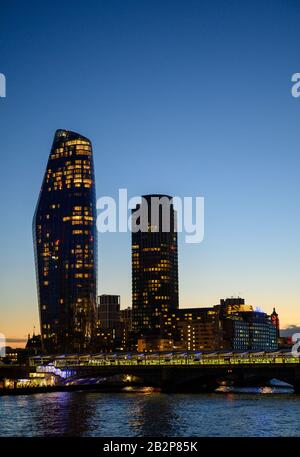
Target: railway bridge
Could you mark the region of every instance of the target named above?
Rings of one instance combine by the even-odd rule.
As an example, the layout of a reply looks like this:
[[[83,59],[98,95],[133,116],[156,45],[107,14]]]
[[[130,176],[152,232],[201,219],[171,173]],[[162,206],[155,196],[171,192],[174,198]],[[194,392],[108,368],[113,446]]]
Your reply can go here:
[[[246,386],[265,386],[272,379],[280,380],[292,385],[296,393],[300,393],[300,358],[292,356],[290,352],[285,353],[279,351],[271,353],[230,353],[222,352],[206,354],[202,353],[116,354],[108,354],[76,356],[77,355],[68,356],[33,358],[30,363],[35,366],[37,371],[51,371],[62,376],[66,382],[74,382],[78,379],[87,378],[111,379],[119,376],[127,379],[127,383],[134,380],[145,386],[158,387],[167,392],[202,391],[213,391],[221,385]]]

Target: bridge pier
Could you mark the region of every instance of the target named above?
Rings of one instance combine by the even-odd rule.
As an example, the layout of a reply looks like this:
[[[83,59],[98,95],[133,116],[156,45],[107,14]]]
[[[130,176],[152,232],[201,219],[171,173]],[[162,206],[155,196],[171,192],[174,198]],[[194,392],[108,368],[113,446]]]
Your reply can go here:
[[[176,391],[175,387],[176,383],[174,377],[174,373],[172,377],[172,371],[166,367],[163,367],[161,371],[160,387],[162,392],[167,393],[173,393]]]
[[[300,394],[300,367],[296,367],[295,370],[294,376],[294,380],[293,384],[294,390],[296,394]]]
[[[300,382],[297,382],[296,384],[295,382],[293,386],[295,394],[298,394],[299,396],[300,392]]]

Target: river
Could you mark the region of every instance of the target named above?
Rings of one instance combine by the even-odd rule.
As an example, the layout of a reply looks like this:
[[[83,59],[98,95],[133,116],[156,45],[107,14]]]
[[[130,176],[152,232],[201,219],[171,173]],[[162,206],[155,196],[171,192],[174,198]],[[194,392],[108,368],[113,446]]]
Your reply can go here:
[[[165,394],[151,391],[140,393],[106,393],[80,392],[59,392],[43,394],[8,396],[0,397],[0,436],[25,436],[29,437],[44,436],[113,436],[167,436],[172,437],[189,436],[300,436],[300,423],[298,419],[300,408],[300,396],[293,394],[188,394]]]

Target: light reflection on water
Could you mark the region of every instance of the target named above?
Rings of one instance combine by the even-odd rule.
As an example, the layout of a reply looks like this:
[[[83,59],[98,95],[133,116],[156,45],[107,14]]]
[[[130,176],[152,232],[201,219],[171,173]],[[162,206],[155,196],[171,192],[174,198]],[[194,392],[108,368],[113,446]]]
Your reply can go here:
[[[220,394],[164,394],[155,392],[149,393],[122,393],[58,392],[57,393],[39,394],[24,396],[4,396],[0,398],[0,436],[300,436],[300,424],[298,419],[300,403],[300,396],[283,394],[279,395]]]
[[[223,386],[218,387],[215,392],[226,393],[231,393],[240,394],[244,393],[255,394],[289,394],[294,393],[294,389],[291,387],[274,387],[270,386],[262,387],[239,387]]]

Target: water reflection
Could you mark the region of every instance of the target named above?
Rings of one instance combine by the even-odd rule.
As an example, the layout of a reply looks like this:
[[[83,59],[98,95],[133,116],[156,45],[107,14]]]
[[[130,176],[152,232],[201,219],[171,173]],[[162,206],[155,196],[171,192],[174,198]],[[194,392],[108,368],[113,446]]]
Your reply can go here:
[[[298,414],[300,403],[300,395],[265,395],[235,394],[189,394],[171,395],[154,392],[150,393],[132,393],[106,394],[87,392],[68,392],[30,395],[26,396],[6,396],[0,398],[0,436],[300,436],[300,428]]]
[[[153,435],[153,425],[154,423],[157,431],[157,436],[173,436],[177,428],[178,416],[176,412],[173,408],[173,404],[172,397],[165,394],[156,393],[145,397],[140,395],[137,399],[134,399],[132,406],[128,411],[128,422],[134,435],[139,436],[149,436]]]
[[[94,415],[95,404],[89,400],[87,396],[83,395],[79,392],[62,392],[53,394],[46,403],[46,414],[44,414],[44,419],[46,422],[39,427],[41,434],[45,434],[45,428],[48,432],[47,435],[56,435],[58,429],[61,436],[80,436],[89,427],[90,417]],[[40,418],[37,418],[37,423],[39,423]]]

